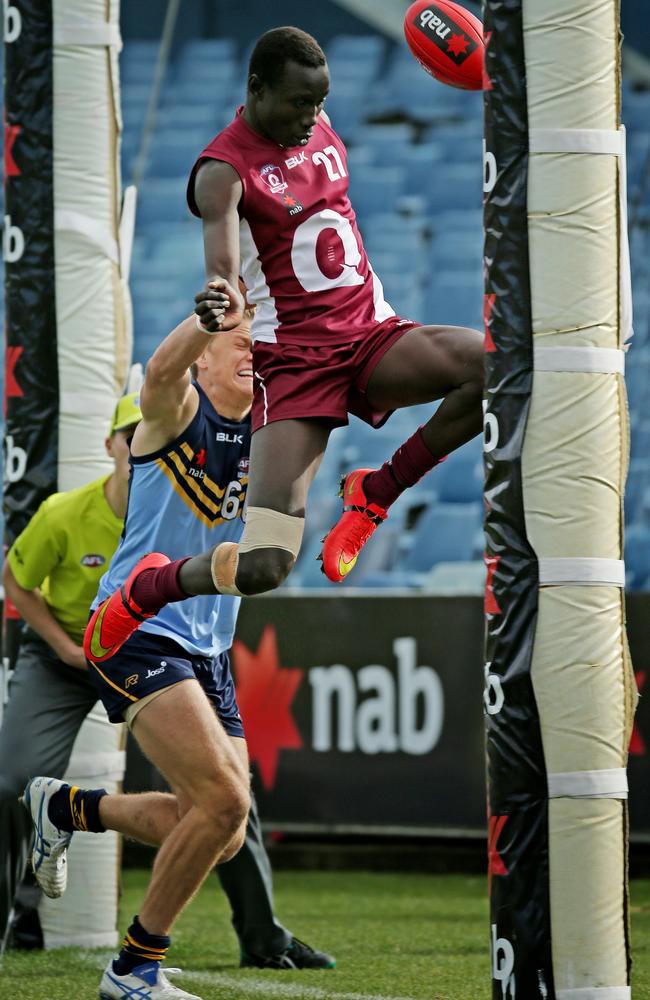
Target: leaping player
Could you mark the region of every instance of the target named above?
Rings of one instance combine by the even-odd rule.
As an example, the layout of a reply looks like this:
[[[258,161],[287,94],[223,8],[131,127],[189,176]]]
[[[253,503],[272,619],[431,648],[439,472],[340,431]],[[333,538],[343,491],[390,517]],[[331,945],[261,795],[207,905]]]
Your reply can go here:
[[[457,327],[424,326],[397,316],[383,296],[382,284],[368,262],[349,197],[346,149],[323,110],[330,83],[325,55],[315,39],[296,27],[281,27],[261,35],[250,59],[246,104],[201,153],[189,178],[188,199],[191,210],[202,218],[208,283],[196,299],[196,323],[206,333],[230,330],[241,321],[243,302],[237,283],[240,272],[257,311],[252,328],[254,377],[253,431],[247,523],[240,543],[225,542],[179,566],[174,586],[165,590],[166,575],[148,568],[153,599],[142,605],[116,593],[99,608],[88,627],[97,647],[116,650],[138,626],[137,616],[156,614],[165,601],[179,599],[179,593],[250,596],[277,588],[287,577],[300,551],[308,490],[322,459],[331,429],[346,423],[350,412],[379,428],[395,408],[443,399],[432,418],[410,437],[379,470],[355,469],[343,479],[343,515],[324,540],[323,571],[334,583],[343,580],[353,567],[361,549],[401,493],[482,429],[483,341],[478,331]]]

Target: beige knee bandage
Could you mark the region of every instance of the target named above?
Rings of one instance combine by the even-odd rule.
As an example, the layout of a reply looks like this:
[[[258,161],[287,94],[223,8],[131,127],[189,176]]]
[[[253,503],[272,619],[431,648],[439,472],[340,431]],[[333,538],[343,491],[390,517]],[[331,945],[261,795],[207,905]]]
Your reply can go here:
[[[300,550],[304,529],[304,518],[288,515],[268,508],[248,507],[246,524],[240,545],[240,553],[249,552],[261,548],[278,548],[290,552],[295,560]]]
[[[299,553],[304,530],[304,519],[265,508],[249,507],[245,529],[240,543],[225,542],[217,546],[213,553],[211,563],[212,579],[219,593],[234,596],[245,596],[237,588],[235,582],[240,553],[246,553],[262,548],[277,548],[289,552],[295,561]]]

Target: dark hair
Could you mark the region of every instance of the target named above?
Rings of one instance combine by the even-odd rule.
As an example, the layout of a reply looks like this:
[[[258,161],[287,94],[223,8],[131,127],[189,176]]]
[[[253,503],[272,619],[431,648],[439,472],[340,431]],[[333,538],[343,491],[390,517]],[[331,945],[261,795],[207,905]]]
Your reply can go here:
[[[254,74],[263,82],[272,87],[278,83],[282,76],[285,64],[290,61],[312,68],[317,68],[326,65],[326,57],[318,42],[311,35],[296,27],[288,26],[269,30],[258,39],[250,58],[248,77]]]

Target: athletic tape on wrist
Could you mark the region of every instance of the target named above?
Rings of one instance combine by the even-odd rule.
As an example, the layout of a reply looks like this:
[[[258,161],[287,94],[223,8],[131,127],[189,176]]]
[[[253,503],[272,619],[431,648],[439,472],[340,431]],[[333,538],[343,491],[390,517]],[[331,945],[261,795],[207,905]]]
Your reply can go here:
[[[295,561],[299,553],[304,531],[304,518],[285,514],[268,508],[248,507],[246,524],[239,548],[240,553],[250,552],[260,548],[277,548],[290,552]]]

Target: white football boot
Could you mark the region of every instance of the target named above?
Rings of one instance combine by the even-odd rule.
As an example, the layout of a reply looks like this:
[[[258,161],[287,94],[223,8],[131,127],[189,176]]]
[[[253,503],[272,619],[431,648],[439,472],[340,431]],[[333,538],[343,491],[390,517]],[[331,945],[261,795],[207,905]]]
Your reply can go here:
[[[22,802],[30,813],[34,824],[35,840],[32,855],[32,864],[36,879],[44,894],[50,898],[59,898],[65,892],[67,881],[67,850],[73,834],[59,829],[49,820],[48,807],[50,799],[65,783],[54,778],[40,776],[30,780],[27,784],[22,797]]]
[[[202,1000],[198,996],[189,993],[171,984],[157,962],[148,962],[136,967],[128,974],[121,976],[113,972],[113,962],[112,958],[103,974],[99,989],[100,1000],[157,1000]],[[181,969],[166,969],[167,973],[179,973]]]

